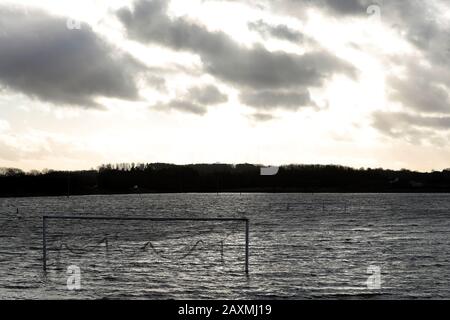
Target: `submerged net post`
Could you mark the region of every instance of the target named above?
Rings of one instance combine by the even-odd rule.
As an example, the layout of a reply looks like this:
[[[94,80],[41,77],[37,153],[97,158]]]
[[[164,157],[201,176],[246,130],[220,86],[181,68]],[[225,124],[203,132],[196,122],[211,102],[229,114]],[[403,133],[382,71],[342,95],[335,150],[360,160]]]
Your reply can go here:
[[[246,239],[245,242],[245,272],[248,276],[249,270],[249,221],[247,218],[245,221],[245,225],[246,229],[245,234]]]
[[[43,220],[43,257],[43,271],[46,272],[47,270],[47,256],[46,239],[46,231],[47,223],[47,219],[44,215]]]

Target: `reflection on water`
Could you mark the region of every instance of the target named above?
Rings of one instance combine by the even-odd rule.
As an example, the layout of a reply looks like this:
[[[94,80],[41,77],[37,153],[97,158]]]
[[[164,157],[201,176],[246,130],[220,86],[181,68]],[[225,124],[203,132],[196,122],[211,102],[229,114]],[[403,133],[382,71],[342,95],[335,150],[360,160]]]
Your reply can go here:
[[[167,195],[129,195],[0,199],[0,298],[143,298],[166,299],[215,298],[234,299],[295,298],[450,298],[450,196],[425,194],[404,195],[394,194],[377,195],[373,194],[171,194]],[[47,274],[42,271],[42,215],[73,215],[206,218],[250,218],[250,276],[245,275],[245,225],[240,222],[190,222],[50,220],[47,231],[48,267]],[[67,284],[69,266],[79,266],[81,271],[81,291],[68,291]],[[376,276],[371,271],[379,269],[380,289],[369,288],[367,284],[369,277]]]

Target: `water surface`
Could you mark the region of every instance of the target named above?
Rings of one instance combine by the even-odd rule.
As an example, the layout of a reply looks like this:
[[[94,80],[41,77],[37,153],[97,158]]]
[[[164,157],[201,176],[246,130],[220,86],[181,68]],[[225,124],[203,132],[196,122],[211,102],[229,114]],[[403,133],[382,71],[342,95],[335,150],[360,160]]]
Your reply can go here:
[[[394,299],[417,298],[450,299],[450,194],[188,194],[154,194],[150,195],[128,195],[0,199],[0,298],[20,299],[75,298],[204,299],[242,299],[379,298]],[[136,217],[250,218],[250,275],[245,275],[245,225],[241,222],[183,222],[50,220],[47,227],[48,269],[44,274],[42,267],[42,215],[76,215]],[[67,290],[67,266],[76,265],[81,269],[81,291]],[[381,289],[367,288],[369,266],[381,268]]]

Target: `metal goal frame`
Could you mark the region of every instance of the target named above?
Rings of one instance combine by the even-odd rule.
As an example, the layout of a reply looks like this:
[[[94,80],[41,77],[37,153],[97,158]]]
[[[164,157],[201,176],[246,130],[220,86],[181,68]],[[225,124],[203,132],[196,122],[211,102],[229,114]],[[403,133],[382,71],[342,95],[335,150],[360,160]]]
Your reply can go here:
[[[249,272],[249,225],[250,223],[248,218],[169,218],[147,217],[119,217],[115,216],[111,217],[93,216],[50,216],[46,215],[42,217],[42,241],[43,267],[43,271],[47,272],[47,228],[49,220],[78,220],[117,221],[148,221],[163,222],[180,221],[209,222],[220,221],[218,222],[236,221],[245,223],[245,272],[248,276]]]

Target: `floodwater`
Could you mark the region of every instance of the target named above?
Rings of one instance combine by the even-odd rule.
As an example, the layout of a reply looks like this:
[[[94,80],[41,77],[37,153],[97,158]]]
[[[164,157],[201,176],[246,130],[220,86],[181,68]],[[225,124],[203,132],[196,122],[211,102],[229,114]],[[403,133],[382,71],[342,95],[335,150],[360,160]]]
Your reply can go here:
[[[131,195],[25,198],[0,199],[0,299],[101,299],[105,298],[134,299],[397,299],[421,298],[450,299],[450,194],[152,194],[148,195]],[[245,221],[204,221],[96,220],[48,219],[46,228],[47,272],[43,272],[43,215],[54,216],[79,216],[169,218],[249,218],[249,274],[245,274]]]

